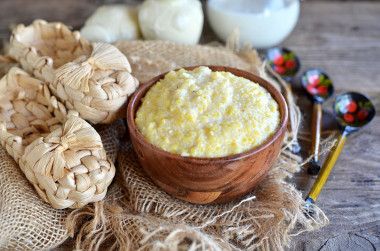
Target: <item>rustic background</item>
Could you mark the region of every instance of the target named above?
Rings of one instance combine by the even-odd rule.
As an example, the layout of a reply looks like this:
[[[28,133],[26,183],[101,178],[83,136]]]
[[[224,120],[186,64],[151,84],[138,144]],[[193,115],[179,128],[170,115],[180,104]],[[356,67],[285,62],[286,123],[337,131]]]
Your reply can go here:
[[[311,67],[318,67],[326,70],[333,81],[336,92],[333,98],[323,105],[324,124],[323,130],[335,127],[335,122],[332,118],[332,104],[336,95],[350,91],[362,92],[368,95],[375,104],[377,115],[373,123],[359,132],[350,135],[338,160],[330,176],[317,201],[330,220],[330,225],[318,231],[301,235],[296,238],[292,249],[297,250],[373,250],[380,249],[380,116],[380,86],[377,82],[380,78],[380,1],[337,2],[329,1],[307,1],[302,3],[301,15],[296,28],[291,35],[283,44],[291,48],[299,54],[303,66],[301,72],[305,69]],[[301,191],[307,194],[314,181],[304,170],[297,175],[293,180]],[[305,98],[299,97],[299,104],[305,115],[303,131],[307,131],[309,127],[311,110],[310,103]]]
[[[362,130],[350,136],[329,178],[318,199],[318,203],[330,219],[330,225],[320,230],[295,237],[290,250],[373,250],[380,249],[380,125],[379,117],[380,111],[380,47],[380,1],[332,1],[310,0],[302,2],[300,18],[294,32],[281,44],[294,50],[300,57],[302,64],[301,72],[309,67],[318,67],[327,71],[334,83],[337,95],[349,91],[358,91],[367,94],[374,102],[378,112],[374,122]],[[9,39],[11,25],[19,23],[29,23],[38,18],[54,21],[61,21],[77,29],[81,27],[85,20],[99,5],[123,2],[136,5],[142,1],[134,0],[119,1],[105,0],[87,0],[83,1],[71,0],[33,0],[0,0],[0,40]],[[304,114],[302,129],[303,135],[308,136],[311,108],[310,102],[303,96],[297,76],[293,86],[298,96],[298,102]],[[292,181],[306,196],[315,179],[307,175],[305,167]],[[323,107],[323,131],[337,128],[332,116],[332,97]],[[203,33],[201,43],[206,43],[217,39],[206,22]],[[309,143],[304,141],[302,154],[306,156]]]

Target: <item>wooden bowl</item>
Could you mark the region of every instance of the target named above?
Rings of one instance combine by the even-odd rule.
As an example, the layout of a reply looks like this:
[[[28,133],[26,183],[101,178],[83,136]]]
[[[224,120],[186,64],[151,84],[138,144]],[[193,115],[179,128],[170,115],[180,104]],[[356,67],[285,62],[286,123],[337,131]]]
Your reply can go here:
[[[287,125],[288,117],[288,112],[286,103],[281,93],[272,85],[265,80],[251,73],[234,68],[218,66],[207,66],[214,71],[226,71],[245,78],[259,84],[269,92],[279,105],[280,115],[280,123],[275,133],[262,144],[250,150],[240,154],[222,157],[210,158],[187,157],[165,151],[148,142],[138,130],[135,123],[135,115],[142,99],[151,86],[164,77],[168,73],[164,73],[154,78],[142,86],[135,92],[130,101],[127,110],[127,122],[133,146],[145,172],[154,182],[165,191],[175,197],[189,202],[201,204],[213,204],[226,202],[245,194],[254,188],[266,175],[269,169],[277,157],[281,148]],[[189,71],[197,67],[184,67]]]

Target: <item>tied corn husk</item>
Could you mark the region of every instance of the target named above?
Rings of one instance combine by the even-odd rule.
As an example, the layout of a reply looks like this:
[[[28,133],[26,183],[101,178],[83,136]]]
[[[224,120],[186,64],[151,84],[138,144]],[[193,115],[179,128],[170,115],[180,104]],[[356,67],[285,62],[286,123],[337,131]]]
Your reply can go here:
[[[290,244],[292,237],[306,231],[312,231],[328,224],[328,219],[320,209],[314,205],[315,213],[310,217],[306,216],[303,195],[288,180],[295,172],[299,171],[302,165],[300,157],[288,151],[294,135],[288,132],[285,139],[280,153],[265,179],[252,191],[245,196],[224,204],[214,205],[196,205],[173,198],[155,185],[143,170],[128,138],[123,139],[118,157],[118,174],[108,196],[104,201],[76,210],[68,218],[68,225],[77,226],[78,219],[85,217],[85,221],[77,234],[75,250],[98,250],[103,244],[110,250],[278,250],[282,250]],[[254,73],[266,79],[279,89],[283,86],[276,79],[272,79],[265,69],[265,65],[254,50],[247,49],[239,51],[222,47],[182,45],[163,41],[129,41],[114,44],[129,57],[135,75],[142,83],[163,72],[180,67],[204,64],[209,65],[222,65],[234,67]]]
[[[312,231],[328,224],[328,219],[316,205],[315,214],[309,218],[305,216],[303,207],[304,201],[302,194],[289,180],[307,161],[300,163],[299,157],[287,151],[292,140],[293,134],[288,133],[279,156],[267,177],[246,197],[221,205],[195,205],[175,199],[161,190],[146,176],[137,160],[128,137],[124,137],[120,143],[120,133],[125,126],[122,121],[118,120],[110,125],[96,125],[95,127],[102,137],[103,145],[112,160],[117,158],[119,164],[114,182],[110,185],[106,198],[102,201],[89,204],[79,209],[71,210],[57,210],[38,199],[15,164],[4,151],[0,148],[0,199],[1,203],[0,224],[0,250],[30,250],[53,249],[67,238],[75,234],[74,240],[70,239],[58,249],[63,250],[100,250],[105,249],[113,250],[282,250],[292,243],[292,237],[306,231]],[[176,44],[165,41],[124,41],[116,44],[119,50],[126,54],[137,78],[142,83],[163,72],[180,67],[203,64],[210,65],[225,65],[249,71],[265,78],[280,89],[281,83],[266,74],[264,65],[260,60],[254,50],[241,50],[199,45],[195,46]]]
[[[115,173],[114,164],[107,157],[103,147],[101,138],[92,126],[80,117],[76,111],[66,109],[64,105],[51,95],[47,85],[41,81],[32,77],[21,69],[14,67],[0,81],[0,141],[2,145],[18,164],[28,180],[32,183],[40,197],[57,209],[82,207],[90,202],[98,201],[103,199]]]
[[[95,124],[100,123],[110,123],[123,116],[123,111],[127,103],[128,98],[138,87],[139,81],[131,75],[131,69],[128,58],[112,45],[101,43],[91,43],[81,37],[78,31],[71,32],[68,27],[61,23],[48,23],[42,20],[36,20],[30,26],[18,25],[14,30],[10,40],[9,55],[19,62],[24,70],[32,74],[37,78],[47,83],[53,95],[57,96],[68,109],[77,110],[82,118]]]

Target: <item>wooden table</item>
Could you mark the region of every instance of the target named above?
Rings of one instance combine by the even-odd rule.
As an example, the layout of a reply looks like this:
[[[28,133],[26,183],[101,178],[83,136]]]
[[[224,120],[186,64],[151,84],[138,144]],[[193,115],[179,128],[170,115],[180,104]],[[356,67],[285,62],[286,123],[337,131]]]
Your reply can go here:
[[[366,2],[306,1],[301,4],[301,15],[295,30],[282,44],[297,52],[302,62],[302,71],[310,67],[317,67],[326,70],[332,79],[336,89],[336,95],[349,91],[365,92],[374,102],[379,115],[380,111],[380,2],[372,1]],[[292,246],[288,250],[373,250],[380,249],[380,122],[378,114],[374,122],[362,130],[350,136],[317,202],[330,219],[330,225],[318,231],[305,233],[293,238]],[[51,21],[61,21],[76,28],[80,27],[84,21],[100,4],[114,2],[110,0],[65,1],[57,0],[46,1],[42,0],[1,0],[0,5],[0,39],[9,38],[9,24],[22,22],[27,24],[37,18],[41,18]],[[305,133],[309,131],[311,104],[302,94],[297,76],[294,86],[295,91],[299,96],[298,103],[305,115],[301,130]],[[306,196],[315,179],[309,176],[305,168],[291,180]],[[332,97],[323,107],[323,130],[337,129],[332,116]],[[216,38],[206,23],[201,42],[206,43]],[[304,149],[308,149],[309,143],[303,142]],[[140,3],[138,0],[129,0],[124,2]]]
[[[362,92],[368,95],[375,104],[377,115],[373,123],[359,132],[350,135],[336,164],[318,199],[317,203],[324,211],[330,220],[330,225],[321,230],[303,234],[295,238],[291,250],[373,250],[380,249],[380,122],[379,118],[380,110],[380,59],[380,2],[303,2],[299,21],[296,28],[292,34],[283,44],[292,49],[299,55],[302,63],[302,71],[310,67],[318,67],[326,70],[333,81],[336,92],[333,98],[323,105],[324,124],[322,129],[326,130],[336,125],[332,117],[332,104],[336,95],[350,91]],[[306,168],[292,179],[306,196],[315,180],[307,175]],[[305,115],[302,131],[309,131],[308,126],[311,122],[311,103],[304,98],[300,98],[298,103]]]

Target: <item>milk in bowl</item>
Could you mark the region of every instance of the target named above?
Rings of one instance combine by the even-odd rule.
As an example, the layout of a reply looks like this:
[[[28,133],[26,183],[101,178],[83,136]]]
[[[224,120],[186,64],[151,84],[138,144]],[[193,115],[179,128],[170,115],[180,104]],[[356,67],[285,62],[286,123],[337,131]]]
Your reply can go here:
[[[294,28],[297,22],[300,10],[300,4],[298,0],[213,0],[207,0],[207,14],[210,25],[218,37],[225,42],[235,29],[239,29],[239,40],[241,44],[249,43],[255,48],[267,48],[272,47],[282,42],[291,32]]]

